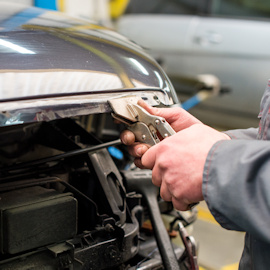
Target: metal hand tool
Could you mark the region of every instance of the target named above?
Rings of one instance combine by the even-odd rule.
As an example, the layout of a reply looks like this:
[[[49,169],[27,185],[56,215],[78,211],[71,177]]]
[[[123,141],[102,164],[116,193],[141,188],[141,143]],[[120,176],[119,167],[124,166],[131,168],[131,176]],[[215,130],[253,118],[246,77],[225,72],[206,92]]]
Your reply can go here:
[[[145,143],[152,146],[160,142],[160,137],[163,139],[176,133],[173,129],[163,117],[152,115],[143,108],[137,104],[140,98],[136,96],[124,96],[124,97],[112,99],[108,101],[113,111],[112,116],[117,120],[127,125],[127,129],[133,132],[137,141]],[[191,209],[199,203],[196,202],[189,205],[188,204],[188,208]]]
[[[152,176],[151,171],[147,170],[142,170],[138,171],[122,171],[126,181],[127,187],[127,192],[134,191],[141,193],[144,197],[149,213],[155,236],[160,253],[164,266],[165,270],[180,270],[180,269],[176,255],[167,231],[163,222],[157,200],[158,188],[152,184],[151,180]]]
[[[187,266],[186,264],[187,269],[194,270],[199,270],[199,268],[197,260],[197,255],[196,244],[194,238],[191,236],[189,236],[185,228],[182,223],[183,222],[179,222],[178,224],[179,228],[178,226],[180,236],[185,247],[186,256],[188,257],[188,262],[186,262]]]
[[[128,96],[120,98],[108,100],[110,105],[113,111],[112,116],[116,119],[126,124],[128,129],[133,132],[137,141],[145,143],[152,146],[160,142],[160,138],[165,138],[176,133],[173,129],[166,121],[163,117],[152,115],[143,108],[137,104],[139,98],[136,96]]]

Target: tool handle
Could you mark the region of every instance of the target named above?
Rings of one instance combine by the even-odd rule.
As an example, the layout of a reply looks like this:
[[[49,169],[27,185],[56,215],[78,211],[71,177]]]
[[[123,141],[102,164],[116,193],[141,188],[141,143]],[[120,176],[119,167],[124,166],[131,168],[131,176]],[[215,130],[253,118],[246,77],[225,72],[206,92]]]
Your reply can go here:
[[[160,133],[161,137],[165,138],[169,136],[174,135],[176,133],[175,131],[165,119],[161,117],[160,117],[155,120],[155,126],[159,133]]]
[[[151,131],[147,125],[145,123],[141,122],[136,122],[136,123],[127,127],[128,129],[134,133],[136,140],[136,141],[144,143],[149,145],[152,146],[159,142],[160,141],[156,133]]]
[[[162,259],[164,266],[165,270],[180,270],[180,268],[170,239],[169,236],[162,219],[157,201],[156,192],[152,192],[148,190],[149,191],[145,192],[144,197],[148,206],[151,222],[156,238],[157,243]]]

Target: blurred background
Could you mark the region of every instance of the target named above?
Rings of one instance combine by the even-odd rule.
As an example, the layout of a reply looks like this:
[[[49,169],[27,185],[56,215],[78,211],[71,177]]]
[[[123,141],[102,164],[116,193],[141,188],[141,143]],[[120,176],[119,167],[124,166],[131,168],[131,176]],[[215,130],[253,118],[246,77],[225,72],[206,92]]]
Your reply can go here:
[[[243,0],[204,0],[200,1],[174,0],[152,0],[145,2],[141,0],[131,0],[124,15],[117,21],[117,30],[128,37],[146,48],[150,54],[159,61],[172,81],[177,92],[182,102],[197,91],[196,87],[186,83],[193,80],[200,74],[210,74],[216,76],[220,82],[220,90],[218,95],[208,98],[190,111],[205,123],[223,128],[242,128],[258,125],[257,115],[259,110],[260,99],[265,89],[269,76],[269,70],[268,65],[270,53],[268,47],[270,26],[269,22],[270,12],[270,2],[261,0],[257,1]]]
[[[254,127],[258,126],[258,115],[260,108],[260,100],[269,79],[270,41],[270,1],[262,0],[253,1],[248,0],[137,0],[19,0],[8,1],[27,5],[62,11],[76,17],[85,19],[98,21],[102,25],[109,26],[141,46],[160,63],[171,80],[181,101],[190,112],[205,123],[221,130],[228,129]],[[199,219],[194,226],[194,235],[199,244],[199,261],[202,269],[231,270],[238,268],[238,261],[241,255],[244,237],[242,233],[225,231],[216,223],[204,204],[200,204],[198,208],[198,215]]]

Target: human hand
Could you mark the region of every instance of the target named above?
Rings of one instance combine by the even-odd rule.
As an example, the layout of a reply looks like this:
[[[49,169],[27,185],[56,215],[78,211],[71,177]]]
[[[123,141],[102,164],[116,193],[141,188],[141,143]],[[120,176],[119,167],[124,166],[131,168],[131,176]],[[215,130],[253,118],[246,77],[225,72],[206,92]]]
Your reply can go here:
[[[152,171],[152,183],[160,187],[160,196],[166,201],[171,201],[176,209],[183,211],[189,209],[190,204],[203,200],[202,187],[202,183],[204,166],[208,153],[211,148],[217,141],[230,139],[228,135],[217,131],[203,124],[199,123],[191,125],[191,126],[162,141],[145,152],[137,166],[153,170]]]
[[[190,127],[191,125],[201,123],[198,119],[193,116],[183,109],[181,108],[155,108],[150,106],[141,99],[138,104],[151,114],[154,115],[160,116],[166,119],[167,122],[171,125],[173,129],[177,132],[183,129]],[[135,141],[135,137],[133,133],[129,130],[125,130],[120,134],[121,141],[125,144],[129,146],[129,151],[132,156],[139,158],[148,150],[149,146]],[[139,162],[135,158],[135,164]]]
[[[181,108],[165,109],[153,108],[142,102],[137,103],[152,114],[164,117],[177,133],[172,136],[167,138],[149,149],[149,146],[141,143],[135,142],[135,137],[133,133],[129,131],[124,131],[121,135],[121,139],[124,144],[129,145],[129,153],[135,157],[134,163],[141,168],[152,169],[152,180],[154,184],[160,187],[160,195],[164,200],[173,202],[175,208],[181,210],[187,210],[190,204],[203,200],[202,187],[203,170],[207,155],[212,146],[219,140],[227,140],[231,138],[227,135],[217,131],[203,124],[197,119]]]

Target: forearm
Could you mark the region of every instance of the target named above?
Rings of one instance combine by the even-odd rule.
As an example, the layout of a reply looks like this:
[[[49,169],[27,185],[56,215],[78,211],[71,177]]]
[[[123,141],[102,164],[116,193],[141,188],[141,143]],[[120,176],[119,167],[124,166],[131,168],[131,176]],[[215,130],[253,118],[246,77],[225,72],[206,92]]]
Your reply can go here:
[[[262,240],[270,242],[270,232],[269,228],[270,220],[270,183],[269,179],[270,171],[270,142],[266,141],[246,140],[233,140],[229,141],[219,141],[213,146],[208,154],[204,169],[203,182],[203,194],[210,210],[218,222],[224,227],[228,229],[244,231],[250,232]]]

